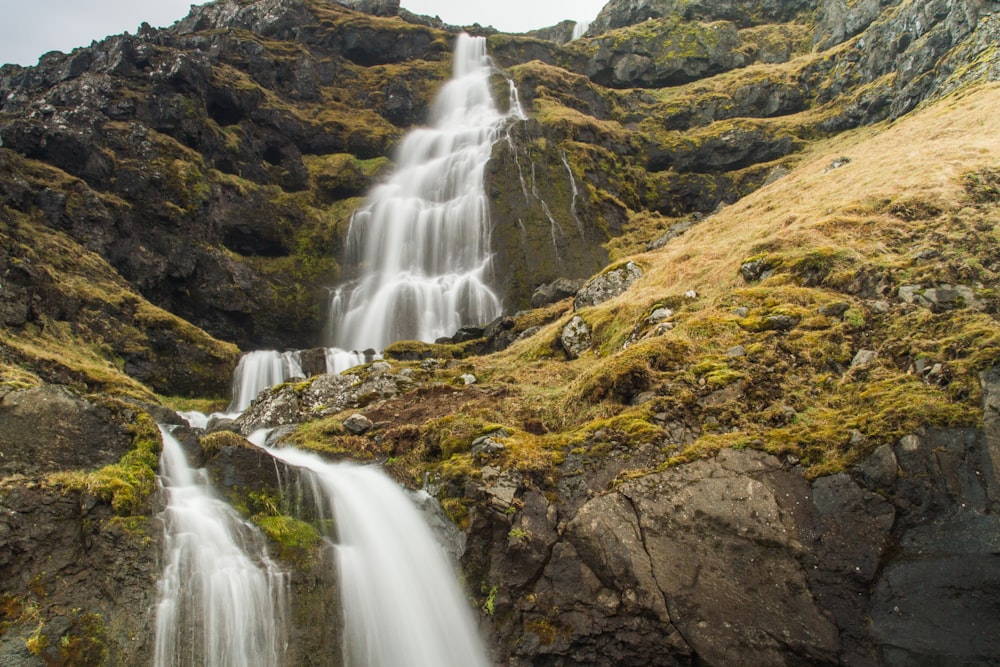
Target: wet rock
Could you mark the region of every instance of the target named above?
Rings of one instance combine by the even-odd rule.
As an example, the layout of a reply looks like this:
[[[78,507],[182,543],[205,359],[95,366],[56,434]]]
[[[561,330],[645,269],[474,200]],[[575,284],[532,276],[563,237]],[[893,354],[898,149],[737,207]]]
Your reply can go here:
[[[574,309],[578,310],[605,302],[622,294],[637,280],[643,275],[642,269],[633,262],[629,262],[623,266],[608,271],[590,280],[579,290],[574,301]]]
[[[404,376],[385,372],[375,372],[370,368],[357,374],[343,375],[323,374],[307,382],[295,385],[282,385],[262,393],[236,422],[239,432],[248,435],[259,429],[298,423],[336,413],[347,409],[364,407],[372,402],[398,395],[401,387],[409,385],[409,379]]]
[[[559,337],[559,342],[565,352],[570,359],[576,359],[591,347],[591,332],[589,327],[582,317],[576,315],[563,329]]]

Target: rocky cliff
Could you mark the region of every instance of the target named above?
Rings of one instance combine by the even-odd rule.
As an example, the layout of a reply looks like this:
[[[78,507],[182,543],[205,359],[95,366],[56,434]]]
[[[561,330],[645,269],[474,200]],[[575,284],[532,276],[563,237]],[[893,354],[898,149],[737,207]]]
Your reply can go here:
[[[459,332],[450,344],[401,342],[386,349],[386,361],[277,387],[238,420],[178,433],[235,507],[260,526],[294,581],[289,664],[340,664],[336,592],[317,532],[283,500],[272,461],[241,438],[260,427],[276,427],[271,441],[381,464],[403,484],[430,490],[459,531],[457,559],[497,664],[993,664],[997,656],[998,432],[1000,146],[998,4],[984,0],[873,2],[677,2],[612,0],[582,39],[566,41],[562,30],[511,36],[478,26],[498,67],[496,99],[507,101],[509,77],[528,117],[507,127],[487,171],[499,289],[508,315]],[[4,664],[140,664],[150,660],[160,545],[156,421],[180,422],[172,412],[223,397],[239,348],[312,346],[320,343],[324,290],[341,275],[340,248],[352,210],[390,162],[393,143],[426,115],[428,101],[447,74],[455,28],[399,9],[398,3],[307,0],[222,0],[199,7],[172,28],[112,37],[69,54],[46,54],[35,68],[0,67],[0,554],[0,655]]]

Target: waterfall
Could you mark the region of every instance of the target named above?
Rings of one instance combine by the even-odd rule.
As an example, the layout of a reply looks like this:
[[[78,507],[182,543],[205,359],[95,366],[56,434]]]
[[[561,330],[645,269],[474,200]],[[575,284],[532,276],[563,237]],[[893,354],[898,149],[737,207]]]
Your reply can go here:
[[[337,348],[327,348],[325,353],[326,371],[329,374],[338,374],[353,367],[361,365],[380,357],[377,355],[367,355],[363,352],[347,351]]]
[[[377,468],[345,463],[331,464],[310,453],[285,448],[268,451],[275,457],[301,469],[312,487],[310,496],[316,500],[316,514],[324,525],[335,525],[336,535],[328,536],[336,544],[345,626],[344,662],[351,667],[485,667],[489,665],[468,604],[461,592],[447,556],[416,507],[399,486]]]
[[[228,409],[228,413],[239,413],[245,411],[260,392],[294,377],[304,377],[298,352],[279,352],[271,350],[261,350],[247,353],[241,359],[233,374],[232,391],[232,401]]]
[[[579,21],[575,23],[572,36],[572,41],[578,39],[582,37],[590,27],[590,21]]]
[[[287,578],[268,557],[262,536],[258,530],[243,521],[229,505],[213,496],[204,472],[191,469],[180,443],[162,426],[163,444],[160,474],[167,491],[165,565],[160,583],[156,625],[155,667],[177,667],[189,665],[211,665],[215,667],[270,667],[283,664],[286,642],[285,633],[288,586]]]
[[[500,298],[488,287],[492,274],[488,206],[483,177],[493,146],[507,120],[524,114],[513,102],[507,115],[498,112],[490,91],[490,76],[495,72],[487,55],[485,39],[462,34],[457,39],[452,77],[434,101],[429,127],[412,130],[402,141],[397,152],[395,171],[387,181],[373,188],[364,204],[352,217],[347,238],[348,263],[359,266],[359,277],[336,290],[331,298],[329,332],[335,347],[351,350],[373,347],[380,350],[396,340],[416,339],[428,342],[451,335],[463,325],[488,323],[501,314]]]

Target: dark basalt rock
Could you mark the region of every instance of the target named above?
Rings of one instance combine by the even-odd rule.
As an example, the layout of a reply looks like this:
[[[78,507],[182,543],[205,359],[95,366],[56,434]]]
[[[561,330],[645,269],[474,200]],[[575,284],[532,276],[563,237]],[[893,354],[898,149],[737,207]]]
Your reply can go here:
[[[488,505],[472,528],[465,563],[488,580],[508,582],[510,588],[494,602],[505,615],[496,624],[498,656],[587,662],[611,649],[618,664],[794,664],[910,664],[924,660],[952,664],[988,664],[1000,651],[997,637],[983,630],[1000,622],[993,600],[1000,586],[1000,570],[993,561],[1000,539],[1000,522],[995,517],[999,472],[994,466],[997,381],[993,373],[986,376],[988,417],[983,429],[927,430],[880,449],[852,471],[808,481],[799,470],[759,451],[725,450],[714,458],[643,476],[606,491],[600,484],[624,467],[651,464],[640,451],[612,455],[581,476],[580,461],[569,456],[559,504],[549,504],[525,478],[514,480],[484,470],[481,493]],[[512,513],[493,500],[504,499],[522,509]],[[628,617],[628,632],[619,623]]]
[[[13,391],[0,398],[0,477],[18,474],[33,475],[72,469],[93,469],[115,462],[132,448],[132,440],[120,417],[109,408],[96,405],[74,394],[64,387],[50,386]]]

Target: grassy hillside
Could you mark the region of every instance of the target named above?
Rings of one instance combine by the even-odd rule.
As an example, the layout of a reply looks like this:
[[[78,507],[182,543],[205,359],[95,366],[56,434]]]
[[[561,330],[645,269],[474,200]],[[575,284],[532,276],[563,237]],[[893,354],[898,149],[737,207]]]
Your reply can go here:
[[[629,256],[646,274],[619,298],[574,313],[570,300],[519,316],[519,327],[543,323],[541,330],[498,354],[464,359],[432,374],[452,387],[448,392],[430,386],[368,410],[373,420],[387,420],[391,428],[362,449],[384,459],[401,475],[417,481],[428,467],[448,480],[481,475],[482,465],[469,450],[474,439],[489,433],[506,448],[492,466],[517,468],[551,489],[567,456],[590,458],[652,444],[658,454],[649,470],[712,454],[724,447],[763,449],[806,466],[811,477],[838,471],[878,447],[925,426],[977,425],[981,418],[981,391],[977,374],[1000,359],[997,292],[1000,207],[1000,121],[992,111],[1000,101],[1000,84],[965,90],[896,122],[860,129],[808,146],[788,175],[702,220],[659,250]],[[336,422],[346,414],[301,429],[298,441],[330,448],[343,438],[343,449],[358,449],[357,436],[343,436]],[[573,316],[580,315],[592,330],[592,349],[569,361],[556,339]],[[947,285],[963,287],[961,297],[921,306],[921,293]],[[664,323],[649,324],[650,313],[665,306],[674,312]],[[472,372],[479,382],[464,388],[458,376]],[[455,351],[429,346],[440,358]],[[418,378],[427,372],[412,363]]]

